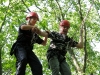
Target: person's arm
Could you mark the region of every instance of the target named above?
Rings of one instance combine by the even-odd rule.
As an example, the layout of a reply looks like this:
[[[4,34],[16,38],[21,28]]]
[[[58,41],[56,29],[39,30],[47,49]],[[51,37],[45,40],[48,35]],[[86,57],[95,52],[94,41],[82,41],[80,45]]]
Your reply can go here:
[[[83,48],[83,29],[81,29],[80,34],[79,43],[77,44],[76,45],[77,48]]]
[[[45,46],[47,42],[48,34],[46,31],[42,31],[38,28],[36,27],[31,29],[33,30],[31,31],[35,31],[35,33],[37,33],[39,35],[44,37],[43,42],[41,44]]]
[[[44,39],[42,43],[42,45],[44,45],[45,46],[47,42],[48,34],[46,31],[42,32],[44,31],[40,31],[36,33],[39,34],[39,35],[44,37]]]
[[[29,25],[21,25],[21,29],[24,30],[29,30],[33,28],[33,26]]]
[[[45,46],[47,42],[47,38],[49,37],[44,37],[43,42],[41,43],[44,47]]]
[[[43,38],[45,39],[41,39],[39,36],[39,34],[37,34],[37,38],[36,43],[40,44],[44,46],[46,45],[48,37],[48,34],[46,32],[42,32],[40,33],[45,33],[47,35]]]
[[[33,31],[34,31],[39,35],[44,37],[48,37],[48,33],[46,31],[42,31],[38,28],[37,27],[33,27],[32,30]]]
[[[21,25],[21,29],[24,30],[32,30],[32,32],[35,32],[35,30],[37,27],[36,26],[26,25]]]

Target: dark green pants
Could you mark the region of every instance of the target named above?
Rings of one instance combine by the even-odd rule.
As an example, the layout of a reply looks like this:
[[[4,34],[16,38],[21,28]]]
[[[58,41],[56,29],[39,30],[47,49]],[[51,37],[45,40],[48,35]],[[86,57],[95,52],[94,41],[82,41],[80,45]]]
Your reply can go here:
[[[71,75],[71,71],[69,66],[67,62],[65,61],[67,60],[65,60],[60,63],[57,57],[58,56],[54,56],[50,58],[49,63],[50,68],[52,72],[52,75]]]

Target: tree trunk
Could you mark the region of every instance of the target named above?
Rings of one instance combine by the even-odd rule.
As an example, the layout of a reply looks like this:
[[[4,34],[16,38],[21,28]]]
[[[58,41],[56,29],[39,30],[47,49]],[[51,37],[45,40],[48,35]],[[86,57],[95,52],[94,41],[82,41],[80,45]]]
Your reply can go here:
[[[72,49],[70,49],[69,52],[73,61],[73,65],[74,65],[78,73],[79,74],[83,74],[83,73],[80,67],[78,62]]]
[[[2,69],[1,58],[1,49],[0,51],[0,75],[2,75]]]

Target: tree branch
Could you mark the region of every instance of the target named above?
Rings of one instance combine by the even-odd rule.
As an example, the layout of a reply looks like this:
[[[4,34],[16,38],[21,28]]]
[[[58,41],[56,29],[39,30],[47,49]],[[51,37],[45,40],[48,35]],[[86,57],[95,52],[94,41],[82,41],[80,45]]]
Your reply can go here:
[[[9,9],[10,3],[9,4],[6,11],[4,12],[6,13],[4,17],[4,19],[2,23],[0,29],[0,33],[2,30],[2,28],[5,22],[8,9]]]
[[[79,8],[80,19],[83,20],[83,16],[81,10],[82,12],[81,8],[81,5],[80,0],[78,0]]]
[[[35,6],[42,11],[47,12],[49,12],[38,7],[35,0],[34,0]]]
[[[72,49],[70,49],[69,52],[74,63],[73,64],[75,67],[78,73],[82,72],[80,73],[82,74],[83,73],[80,67],[78,62]]]
[[[2,64],[1,61],[2,63],[1,55],[1,51],[4,45],[4,44],[3,42],[0,46],[0,75],[2,75]],[[4,19],[2,23],[0,29],[0,33],[2,30],[2,28],[5,23],[6,19],[7,12],[9,8],[10,4],[10,0],[9,3],[9,4],[6,11],[4,12],[6,13],[4,17]],[[6,40],[6,39],[5,38],[5,40]]]
[[[85,53],[84,58],[84,62],[83,71],[85,74],[86,67],[87,55],[86,42],[87,42],[86,38],[87,32],[86,34],[86,29],[85,22],[89,13],[91,9],[92,5],[90,7],[87,13],[86,12],[86,16],[85,16],[83,20],[83,18],[81,10],[81,7],[80,0],[78,0],[79,7],[80,11],[79,9],[80,18],[82,21],[80,28],[80,30],[83,29],[84,26],[84,33],[85,31],[84,40],[85,38],[84,42],[85,40],[84,45],[84,51]],[[81,36],[81,31],[80,34]]]
[[[64,21],[64,16],[62,12],[62,10],[60,6],[60,5],[57,0],[56,1],[56,2],[60,10],[62,18]]]
[[[28,10],[30,13],[31,11],[30,10],[23,0],[21,0],[22,2]]]

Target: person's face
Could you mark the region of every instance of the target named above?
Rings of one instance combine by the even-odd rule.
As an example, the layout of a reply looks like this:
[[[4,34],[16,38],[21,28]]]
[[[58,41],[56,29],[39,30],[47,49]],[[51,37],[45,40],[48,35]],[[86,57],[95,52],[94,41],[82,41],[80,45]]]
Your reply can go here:
[[[32,17],[31,19],[30,17],[30,23],[31,25],[35,25],[38,20],[36,17]]]
[[[59,27],[60,33],[64,34],[67,34],[68,32],[69,27],[65,26],[61,26]]]

